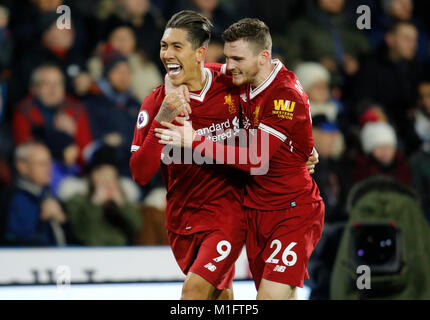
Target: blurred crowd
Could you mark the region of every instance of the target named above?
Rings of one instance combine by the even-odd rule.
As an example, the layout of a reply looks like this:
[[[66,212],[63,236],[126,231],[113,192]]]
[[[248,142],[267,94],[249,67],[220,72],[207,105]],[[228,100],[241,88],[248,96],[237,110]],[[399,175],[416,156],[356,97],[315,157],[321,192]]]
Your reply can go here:
[[[273,37],[273,55],[296,73],[309,97],[312,114],[315,144],[320,162],[314,175],[326,205],[326,226],[347,220],[346,200],[353,185],[368,177],[380,174],[388,175],[416,191],[424,214],[430,222],[430,15],[423,1],[403,0],[264,0],[97,0],[93,1],[75,0],[0,0],[0,240],[3,245],[53,246],[60,245],[126,245],[167,243],[164,227],[165,190],[158,173],[146,187],[139,187],[132,181],[128,167],[130,148],[137,114],[144,97],[163,81],[164,70],[159,60],[159,44],[166,22],[174,12],[184,9],[199,10],[215,24],[206,62],[223,62],[221,31],[242,17],[256,17],[268,23]],[[370,29],[358,29],[357,21],[361,14],[355,10],[363,4],[370,8]],[[59,28],[56,21],[65,11],[56,9],[64,4],[71,10],[71,28]]]

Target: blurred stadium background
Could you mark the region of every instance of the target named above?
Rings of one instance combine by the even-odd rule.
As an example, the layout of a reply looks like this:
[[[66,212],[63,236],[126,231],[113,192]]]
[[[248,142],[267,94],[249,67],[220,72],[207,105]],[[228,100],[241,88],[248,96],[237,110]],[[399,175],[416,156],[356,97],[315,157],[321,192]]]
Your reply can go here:
[[[132,181],[128,167],[129,152],[138,110],[144,98],[163,81],[164,70],[159,60],[159,43],[166,22],[174,12],[184,9],[194,9],[208,16],[215,23],[212,37],[206,62],[223,62],[221,32],[242,17],[258,17],[269,25],[273,38],[273,55],[297,74],[310,99],[315,145],[321,157],[314,177],[327,207],[323,235],[309,262],[310,279],[299,293],[299,299],[430,299],[430,128],[430,13],[425,0],[71,0],[0,0],[0,299],[179,299],[183,277],[169,249],[164,225],[165,193],[160,172],[143,188]],[[255,299],[255,292],[243,253],[237,264],[235,287],[237,299]],[[370,265],[373,290],[358,290],[356,267]],[[108,176],[116,198],[94,201],[107,185],[99,176]],[[25,142],[39,140],[45,147],[29,152]],[[57,281],[65,281],[69,274],[71,286],[58,288]],[[97,171],[101,165],[109,166],[108,171]]]

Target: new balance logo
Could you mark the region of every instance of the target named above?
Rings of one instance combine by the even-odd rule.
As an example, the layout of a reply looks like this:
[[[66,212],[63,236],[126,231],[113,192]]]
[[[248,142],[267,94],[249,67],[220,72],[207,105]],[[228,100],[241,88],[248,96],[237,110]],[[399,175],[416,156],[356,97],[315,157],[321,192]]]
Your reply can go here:
[[[216,266],[215,266],[211,263],[209,263],[204,266],[204,267],[211,271],[212,272],[214,272],[216,270]]]
[[[275,271],[280,272],[284,272],[286,270],[286,266],[284,266],[276,265],[274,269],[272,270]]]

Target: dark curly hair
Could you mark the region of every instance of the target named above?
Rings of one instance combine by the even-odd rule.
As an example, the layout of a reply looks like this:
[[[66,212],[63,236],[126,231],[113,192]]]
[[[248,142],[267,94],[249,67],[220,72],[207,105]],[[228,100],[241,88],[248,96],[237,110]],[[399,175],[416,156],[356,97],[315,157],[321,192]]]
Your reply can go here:
[[[194,50],[202,46],[207,47],[209,43],[211,36],[211,29],[213,26],[209,19],[203,15],[197,12],[189,10],[183,10],[173,15],[167,23],[166,25],[166,29],[171,28],[176,28],[185,30],[188,34],[188,39],[193,46]]]

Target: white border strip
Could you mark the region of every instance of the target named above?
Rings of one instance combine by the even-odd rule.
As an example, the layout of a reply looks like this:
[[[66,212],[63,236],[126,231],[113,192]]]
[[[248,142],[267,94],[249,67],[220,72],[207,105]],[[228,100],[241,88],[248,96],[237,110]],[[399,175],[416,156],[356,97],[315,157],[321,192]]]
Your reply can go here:
[[[263,124],[264,123],[260,123],[258,128],[278,138],[284,143],[287,138],[287,136],[286,136],[280,132],[268,126]]]
[[[197,94],[190,93],[190,98],[203,102],[206,94],[209,90],[211,86],[212,82],[212,74],[210,70],[206,68],[204,68],[204,69],[206,73],[206,82],[204,87],[200,93],[200,94],[197,95]]]
[[[134,152],[140,149],[140,146],[134,145],[132,145],[131,148],[131,152]]]
[[[283,65],[281,61],[277,59],[271,60],[273,61],[271,62],[275,64],[275,67],[265,81],[264,81],[256,88],[254,90],[250,89],[250,99],[252,99],[267,88],[273,81],[276,77],[279,71],[282,69]]]
[[[224,74],[228,73],[227,72],[226,68],[226,64],[223,64],[221,67],[220,72]]]

